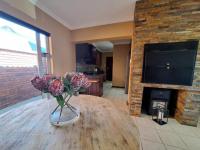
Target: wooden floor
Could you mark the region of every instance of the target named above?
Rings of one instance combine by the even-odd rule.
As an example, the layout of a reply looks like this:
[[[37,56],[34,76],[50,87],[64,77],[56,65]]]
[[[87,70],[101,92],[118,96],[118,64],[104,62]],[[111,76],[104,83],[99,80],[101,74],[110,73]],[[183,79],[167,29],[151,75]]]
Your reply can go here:
[[[80,106],[81,114],[80,119],[76,122],[65,127],[55,127],[49,124],[49,113],[56,106],[55,100],[40,100],[21,106],[1,115],[0,118],[0,150],[44,150],[42,149],[51,150],[135,150],[139,149],[139,134],[138,130],[130,116],[123,112],[114,105],[108,100],[103,98],[93,96],[89,96],[81,95],[73,98],[72,103],[75,105]]]

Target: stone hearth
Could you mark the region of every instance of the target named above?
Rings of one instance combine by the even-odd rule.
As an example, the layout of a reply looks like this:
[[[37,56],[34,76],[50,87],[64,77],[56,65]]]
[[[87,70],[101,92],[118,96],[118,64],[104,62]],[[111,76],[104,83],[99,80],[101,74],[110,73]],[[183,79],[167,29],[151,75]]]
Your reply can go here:
[[[143,55],[144,53],[144,44],[149,43],[161,43],[185,41],[193,39],[200,39],[200,5],[198,1],[194,0],[182,0],[181,2],[176,0],[141,0],[136,3],[135,16],[135,23],[132,48],[131,59],[130,79],[129,98],[130,113],[133,115],[139,116],[141,113],[142,98],[143,92],[144,87],[153,87],[160,88],[177,89],[178,91],[177,109],[176,111],[175,118],[181,123],[194,126],[198,126],[197,125],[199,121],[200,111],[200,48],[199,46],[196,62],[193,82],[193,86],[182,86],[159,84],[144,84],[141,82],[142,78]]]

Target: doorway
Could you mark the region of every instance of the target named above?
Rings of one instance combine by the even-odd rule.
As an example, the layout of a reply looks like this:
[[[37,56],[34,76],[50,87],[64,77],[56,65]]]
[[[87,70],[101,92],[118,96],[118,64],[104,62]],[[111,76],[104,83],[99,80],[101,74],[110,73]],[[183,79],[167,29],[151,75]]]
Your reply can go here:
[[[113,65],[113,57],[106,57],[106,80],[111,81],[112,81],[112,77]]]

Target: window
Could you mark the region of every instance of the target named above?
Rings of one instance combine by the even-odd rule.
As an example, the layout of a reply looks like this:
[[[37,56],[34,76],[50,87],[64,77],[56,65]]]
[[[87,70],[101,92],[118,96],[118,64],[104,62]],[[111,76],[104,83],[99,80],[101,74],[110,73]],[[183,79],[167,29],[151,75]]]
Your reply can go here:
[[[50,63],[49,44],[48,46],[49,40],[49,34],[46,32],[18,19],[7,14],[1,11],[0,12],[0,83],[2,83],[2,86],[0,86],[0,109],[31,98],[37,96],[38,96],[42,93],[33,88],[30,81],[35,75],[41,75],[51,73]]]
[[[0,18],[0,42],[0,48],[3,49],[18,51],[23,52],[31,53],[35,53],[35,55],[37,51],[36,46],[36,42],[35,31],[22,26],[7,20],[2,18]]]
[[[2,18],[0,18],[0,66],[7,67],[31,67],[36,66],[38,65],[37,56],[36,42],[35,31],[32,30]]]
[[[39,72],[41,75],[49,72],[49,65],[48,61],[49,61],[48,47],[47,45],[48,35],[43,32],[40,32],[40,29],[34,27],[24,22],[17,19],[16,18],[16,23],[14,17],[7,15],[3,17],[1,17],[1,12],[0,15],[0,67],[38,67]],[[38,33],[39,37],[37,35]],[[36,39],[39,38],[38,40]]]
[[[40,75],[46,74],[46,73],[50,72],[49,67],[50,69],[49,65],[50,65],[49,61],[50,63],[50,56],[47,49],[47,44],[48,38],[43,34],[39,34],[40,46],[41,57],[40,70]]]
[[[46,40],[47,40],[45,35],[44,34],[40,34],[40,38],[41,50],[42,53],[47,53],[47,44]]]

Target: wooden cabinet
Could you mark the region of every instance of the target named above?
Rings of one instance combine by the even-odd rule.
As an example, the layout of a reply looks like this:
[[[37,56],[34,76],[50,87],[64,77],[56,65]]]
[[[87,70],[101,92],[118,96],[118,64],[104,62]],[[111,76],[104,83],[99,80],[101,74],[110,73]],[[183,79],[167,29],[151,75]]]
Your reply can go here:
[[[90,44],[85,43],[83,44],[76,44],[76,62],[79,64],[95,64],[96,62],[96,60],[93,53],[93,46]]]
[[[103,96],[103,74],[99,75],[87,76],[89,80],[89,81],[91,84],[91,85],[88,89],[87,94],[92,95],[99,96]]]
[[[97,51],[96,54],[96,65],[99,67],[101,67],[101,62],[102,56],[101,52]]]
[[[80,64],[84,64],[93,65],[101,66],[101,52],[100,52],[91,44],[85,43],[81,43],[83,44],[76,44],[76,63]]]
[[[101,92],[99,91],[101,91],[100,82],[99,80],[95,79],[91,79],[88,81],[92,84],[91,85],[88,89],[87,94],[90,95],[98,96],[102,96]]]

